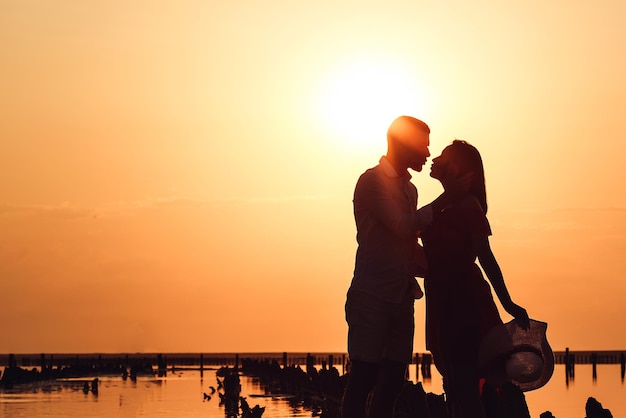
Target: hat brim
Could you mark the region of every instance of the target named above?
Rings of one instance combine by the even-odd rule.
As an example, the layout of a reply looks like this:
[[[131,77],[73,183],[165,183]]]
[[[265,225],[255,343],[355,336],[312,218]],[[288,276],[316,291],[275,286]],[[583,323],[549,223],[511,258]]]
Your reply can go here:
[[[513,353],[521,351],[530,351],[540,355],[543,365],[540,373],[536,379],[524,382],[516,380],[513,376],[509,377],[513,383],[517,385],[524,392],[537,389],[545,385],[550,379],[554,371],[554,354],[546,338],[547,323],[531,319],[529,329],[525,330],[519,327],[515,319],[501,326],[494,327],[487,335],[482,342],[479,354],[479,363],[483,366],[488,364],[498,358],[505,358]]]

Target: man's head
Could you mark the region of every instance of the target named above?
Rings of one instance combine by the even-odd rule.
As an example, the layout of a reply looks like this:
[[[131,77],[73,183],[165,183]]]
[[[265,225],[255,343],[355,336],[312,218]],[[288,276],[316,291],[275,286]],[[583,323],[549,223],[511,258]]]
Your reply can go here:
[[[387,133],[388,149],[387,155],[395,164],[397,168],[404,169],[410,168],[416,171],[421,171],[423,166],[430,155],[428,147],[430,146],[429,139],[430,129],[427,124],[420,120],[409,116],[400,116],[393,121],[389,128]]]

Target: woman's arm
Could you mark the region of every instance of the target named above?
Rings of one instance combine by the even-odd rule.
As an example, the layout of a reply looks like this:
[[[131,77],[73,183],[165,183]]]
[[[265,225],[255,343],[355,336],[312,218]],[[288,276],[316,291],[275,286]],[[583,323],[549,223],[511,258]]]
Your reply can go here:
[[[504,309],[517,320],[518,324],[524,329],[528,329],[530,325],[528,315],[526,310],[512,301],[504,280],[500,267],[491,249],[488,236],[475,234],[472,237],[473,244],[477,252],[479,261],[485,273]]]

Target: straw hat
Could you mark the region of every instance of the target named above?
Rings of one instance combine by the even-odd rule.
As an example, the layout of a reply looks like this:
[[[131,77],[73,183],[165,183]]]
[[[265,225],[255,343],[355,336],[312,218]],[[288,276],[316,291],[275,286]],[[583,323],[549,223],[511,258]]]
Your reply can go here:
[[[504,368],[509,379],[523,391],[528,391],[540,388],[548,382],[554,372],[554,355],[546,337],[547,323],[530,319],[530,328],[526,330],[519,327],[515,320],[493,328],[483,340],[479,353],[479,362],[482,367],[499,358],[504,358]]]

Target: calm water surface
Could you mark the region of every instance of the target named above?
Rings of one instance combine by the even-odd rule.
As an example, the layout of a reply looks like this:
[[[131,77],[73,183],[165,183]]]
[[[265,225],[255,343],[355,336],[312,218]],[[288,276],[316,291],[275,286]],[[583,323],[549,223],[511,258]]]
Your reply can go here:
[[[32,418],[125,417],[204,417],[226,417],[224,407],[219,405],[219,398],[216,392],[208,402],[203,400],[203,393],[209,393],[211,386],[216,386],[215,370],[206,370],[202,379],[198,371],[169,372],[165,378],[138,378],[135,382],[117,377],[100,377],[99,395],[82,393],[84,379],[48,382],[31,386],[19,391],[0,390],[0,418],[24,417]],[[621,379],[619,365],[598,365],[596,381],[592,379],[591,365],[576,365],[576,379],[566,384],[564,366],[557,365],[552,380],[540,390],[525,393],[532,418],[538,418],[540,413],[550,409],[557,418],[584,417],[587,397],[593,396],[612,412],[614,417],[626,417],[625,386]],[[252,378],[241,376],[242,396],[246,397],[250,406],[258,405],[266,407],[263,418],[312,417],[312,412],[299,405],[290,404],[287,396],[266,397],[262,387]],[[432,379],[422,382],[427,392],[441,393],[441,378],[434,372]],[[415,381],[415,369],[413,368],[410,378]]]

